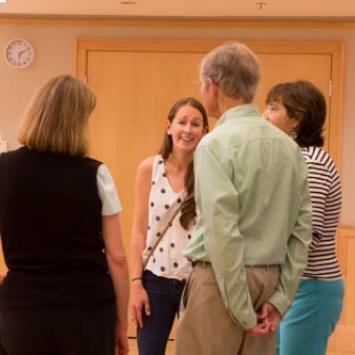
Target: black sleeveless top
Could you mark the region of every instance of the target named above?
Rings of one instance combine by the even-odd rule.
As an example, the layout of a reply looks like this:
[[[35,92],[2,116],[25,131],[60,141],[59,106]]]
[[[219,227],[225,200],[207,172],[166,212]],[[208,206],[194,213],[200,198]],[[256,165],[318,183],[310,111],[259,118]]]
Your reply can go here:
[[[17,150],[0,155],[0,234],[6,266],[9,270],[1,288],[0,297],[0,308],[5,309],[22,307],[79,305],[105,302],[114,300],[112,281],[108,273],[101,228],[101,203],[98,193],[96,175],[100,162],[92,159],[32,150],[24,147]]]

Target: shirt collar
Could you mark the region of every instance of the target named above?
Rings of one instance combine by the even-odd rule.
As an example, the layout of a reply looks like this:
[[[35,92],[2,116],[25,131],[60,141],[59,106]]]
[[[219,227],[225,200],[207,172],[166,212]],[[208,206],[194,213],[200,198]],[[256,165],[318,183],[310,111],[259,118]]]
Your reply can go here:
[[[217,126],[224,124],[227,120],[232,119],[234,119],[242,117],[260,117],[261,115],[259,110],[257,106],[253,104],[243,104],[231,108],[224,112],[217,122],[216,125]]]

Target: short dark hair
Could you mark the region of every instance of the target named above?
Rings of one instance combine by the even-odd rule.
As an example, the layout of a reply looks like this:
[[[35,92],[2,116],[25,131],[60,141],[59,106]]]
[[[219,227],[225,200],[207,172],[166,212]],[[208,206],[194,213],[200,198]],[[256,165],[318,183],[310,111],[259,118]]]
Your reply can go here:
[[[285,108],[289,117],[297,119],[299,122],[298,128],[296,130],[297,136],[295,139],[299,146],[303,147],[314,146],[323,146],[324,142],[323,134],[324,126],[326,119],[326,101],[324,96],[320,90],[315,85],[308,81],[302,80],[297,81],[282,83],[274,86],[267,95],[266,104],[273,102],[280,102]]]

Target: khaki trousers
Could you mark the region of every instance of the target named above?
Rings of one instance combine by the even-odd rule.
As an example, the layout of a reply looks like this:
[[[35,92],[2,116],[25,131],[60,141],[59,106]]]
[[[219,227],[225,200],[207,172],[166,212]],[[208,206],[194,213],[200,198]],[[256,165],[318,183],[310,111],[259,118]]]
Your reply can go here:
[[[183,294],[182,301],[182,316],[178,325],[175,349],[175,355],[275,355],[275,333],[264,336],[251,336],[240,326],[233,322],[226,309],[220,294],[212,266],[206,263],[197,263],[194,267]],[[279,266],[260,266],[256,267],[246,267],[246,274],[251,298],[255,309],[259,308],[273,293],[278,283],[280,271]]]

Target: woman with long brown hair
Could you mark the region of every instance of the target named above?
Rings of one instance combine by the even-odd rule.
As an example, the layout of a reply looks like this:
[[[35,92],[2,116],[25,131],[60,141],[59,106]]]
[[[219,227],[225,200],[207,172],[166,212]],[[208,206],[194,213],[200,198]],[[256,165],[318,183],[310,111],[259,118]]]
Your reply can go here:
[[[148,158],[141,163],[137,172],[135,192],[135,204],[132,234],[132,275],[131,284],[133,316],[137,326],[137,340],[140,355],[164,355],[167,341],[176,314],[177,314],[182,290],[191,270],[190,262],[182,255],[182,251],[190,238],[196,215],[193,189],[194,185],[193,172],[193,153],[199,141],[208,129],[208,119],[203,105],[194,98],[185,98],[177,101],[172,107],[168,115],[166,131],[162,147],[158,155]]]

